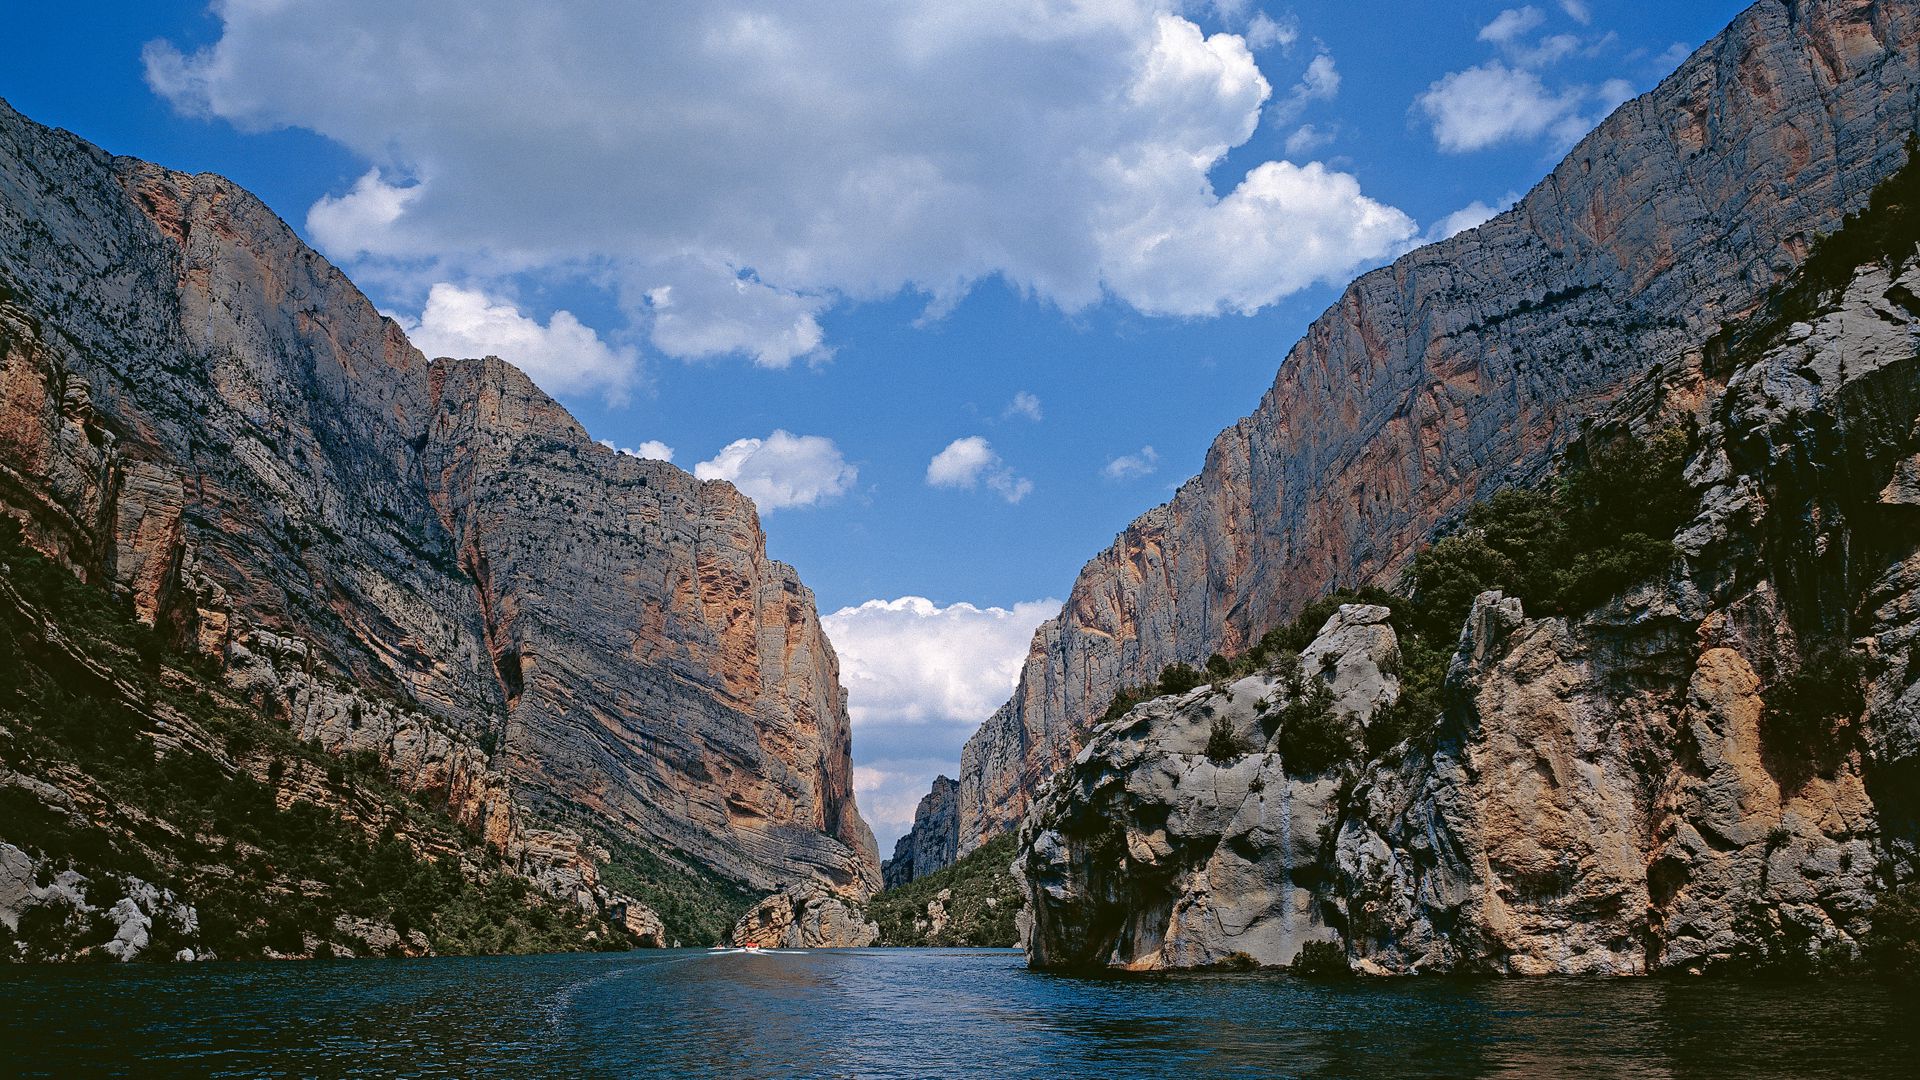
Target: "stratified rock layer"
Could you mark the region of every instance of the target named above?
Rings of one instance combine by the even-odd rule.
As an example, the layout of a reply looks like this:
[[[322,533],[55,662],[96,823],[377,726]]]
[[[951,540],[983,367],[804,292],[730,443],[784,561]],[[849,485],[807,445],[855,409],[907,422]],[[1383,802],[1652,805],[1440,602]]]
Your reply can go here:
[[[1069,760],[1118,689],[1149,683],[1166,664],[1237,651],[1328,587],[1389,579],[1419,543],[1481,493],[1531,477],[1654,362],[1700,345],[1724,323],[1748,314],[1805,255],[1813,238],[1836,227],[1901,161],[1916,119],[1920,11],[1911,0],[1761,0],[1649,94],[1624,105],[1587,137],[1509,213],[1359,278],[1289,353],[1255,412],[1216,438],[1200,474],[1129,527],[1083,569],[1060,616],[1040,628],[1014,696],[966,744],[959,780],[958,853],[1021,820],[1032,793]]]
[[[609,452],[516,370],[496,360],[428,360],[342,276],[257,200],[220,177],[175,174],[35,125],[0,103],[0,507],[22,519],[34,544],[129,599],[136,612],[227,663],[234,683],[329,749],[376,751],[404,787],[447,802],[461,821],[564,892],[552,860],[577,862],[571,881],[591,875],[590,844],[527,840],[557,828],[634,840],[764,890],[815,878],[857,894],[879,886],[877,850],[853,803],[844,694],[810,595],[789,568],[768,560],[752,503],[729,486]]]
[[[1188,967],[1241,961],[1287,965],[1308,941],[1340,942],[1353,967],[1366,972],[1637,973],[1858,952],[1880,890],[1920,877],[1915,808],[1920,752],[1920,519],[1906,479],[1920,450],[1920,284],[1909,254],[1903,270],[1870,264],[1811,318],[1757,339],[1724,367],[1698,351],[1660,365],[1623,395],[1608,422],[1646,432],[1678,423],[1692,434],[1686,477],[1699,511],[1674,537],[1679,556],[1669,573],[1579,618],[1535,618],[1498,591],[1479,596],[1461,631],[1439,726],[1373,758],[1359,752],[1323,773],[1291,768],[1262,718],[1283,702],[1271,675],[1147,703],[1095,734],[1036,802],[1020,836],[1036,966]],[[1344,606],[1305,653],[1307,671],[1325,672],[1340,709],[1364,721],[1396,697],[1393,636],[1381,610]],[[1768,695],[1833,642],[1865,660],[1863,709],[1803,748],[1766,737]],[[1210,726],[1230,723],[1240,748],[1223,754]]]

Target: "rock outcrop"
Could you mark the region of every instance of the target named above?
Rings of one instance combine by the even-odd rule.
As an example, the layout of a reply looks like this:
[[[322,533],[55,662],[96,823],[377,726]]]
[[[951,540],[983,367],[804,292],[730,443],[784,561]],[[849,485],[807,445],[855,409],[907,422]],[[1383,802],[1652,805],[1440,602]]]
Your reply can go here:
[[[160,935],[155,933],[155,922],[167,924],[172,937],[191,937],[197,930],[197,913],[168,890],[164,890],[131,875],[94,880],[71,868],[57,871],[39,865],[29,854],[10,844],[0,843],[0,922],[10,941],[21,929],[21,920],[31,914],[89,923],[99,940],[79,956],[97,955],[121,962],[144,957]],[[198,960],[191,948],[169,951],[169,959]],[[12,961],[14,956],[0,953],[0,960]],[[44,885],[35,879],[45,875]]]
[[[893,857],[882,864],[882,875],[885,888],[896,888],[956,861],[958,833],[957,799],[958,783],[942,774],[934,779],[930,792],[917,804],[912,829],[896,841]]]
[[[813,948],[867,947],[879,938],[879,927],[868,920],[859,906],[815,882],[803,882],[766,898],[739,919],[729,936],[733,944],[764,947]]]
[[[814,879],[857,895],[879,887],[878,851],[853,801],[845,696],[811,596],[790,568],[768,559],[753,504],[729,485],[607,451],[518,371],[496,360],[428,360],[345,279],[256,199],[227,181],[112,157],[68,134],[38,127],[0,102],[0,508],[23,522],[32,544],[125,599],[142,618],[224,664],[233,685],[330,751],[375,754],[399,785],[448,808],[461,823],[562,892],[592,878],[596,834],[636,844],[758,890]],[[572,869],[553,868],[563,845],[529,837],[571,833]]]
[[[1647,95],[1621,106],[1507,214],[1359,278],[1289,352],[1255,412],[1216,438],[1200,474],[1129,527],[1083,569],[1060,616],[1039,629],[1014,696],[968,742],[962,758],[956,850],[962,854],[1022,819],[1032,793],[1070,759],[1118,689],[1149,683],[1164,665],[1235,652],[1328,587],[1391,580],[1417,545],[1482,493],[1531,478],[1656,362],[1701,345],[1724,323],[1746,316],[1804,259],[1813,238],[1836,227],[1902,161],[1920,84],[1920,9],[1908,0],[1761,0]]]
[[[1920,523],[1904,482],[1920,449],[1920,277],[1911,251],[1893,265],[1867,264],[1801,319],[1785,304],[1727,337],[1734,349],[1689,350],[1627,387],[1604,422],[1645,432],[1677,423],[1692,433],[1686,476],[1698,512],[1674,537],[1679,556],[1670,571],[1579,617],[1532,617],[1518,600],[1492,591],[1477,598],[1458,638],[1439,726],[1376,755],[1356,752],[1323,773],[1292,769],[1259,718],[1278,705],[1272,673],[1145,704],[1093,736],[1038,800],[1021,833],[1033,962],[1042,966],[1187,967],[1241,961],[1288,965],[1308,941],[1336,942],[1361,972],[1638,973],[1858,953],[1879,891],[1920,878],[1914,794],[1920,773]],[[1379,611],[1347,607],[1326,624],[1303,662],[1362,723],[1396,699],[1393,632]],[[1859,684],[1860,700],[1835,727],[1792,728],[1786,689],[1831,646],[1865,661],[1858,675],[1844,665],[1816,709],[1832,709]],[[1214,723],[1230,724],[1236,739],[1209,739]]]

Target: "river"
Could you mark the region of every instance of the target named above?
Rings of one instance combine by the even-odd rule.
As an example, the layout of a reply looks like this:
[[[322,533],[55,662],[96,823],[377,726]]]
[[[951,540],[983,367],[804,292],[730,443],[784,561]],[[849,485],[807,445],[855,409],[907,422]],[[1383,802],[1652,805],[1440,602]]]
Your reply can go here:
[[[1912,996],[1876,983],[1764,984],[1658,979],[1413,979],[1316,982],[1269,974],[1084,979],[1029,973],[1017,951],[872,950],[750,956],[676,950],[622,954],[148,966],[0,967],[0,1073],[25,1076],[728,1077],[732,1076],[1013,1077],[1409,1076],[1782,1077],[1910,1075],[1920,1057],[1920,1013]]]

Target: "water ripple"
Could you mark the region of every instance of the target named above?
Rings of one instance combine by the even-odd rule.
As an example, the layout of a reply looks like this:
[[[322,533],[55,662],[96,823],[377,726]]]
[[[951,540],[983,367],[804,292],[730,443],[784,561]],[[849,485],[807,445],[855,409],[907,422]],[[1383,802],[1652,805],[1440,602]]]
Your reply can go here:
[[[1804,987],[1659,980],[1406,980],[1323,983],[1260,975],[1077,979],[1029,973],[1017,952],[884,950],[752,956],[683,951],[618,955],[168,966],[0,969],[0,1074],[21,1076],[404,1077],[834,1077],[1421,1076],[1698,1078],[1906,1075],[1920,1048],[1911,1002],[1891,989],[1867,983]]]

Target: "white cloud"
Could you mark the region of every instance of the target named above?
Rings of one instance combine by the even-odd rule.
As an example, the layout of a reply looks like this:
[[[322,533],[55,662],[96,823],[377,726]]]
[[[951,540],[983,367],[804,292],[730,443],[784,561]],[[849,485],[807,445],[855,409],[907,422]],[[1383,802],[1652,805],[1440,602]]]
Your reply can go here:
[[[1514,62],[1523,67],[1539,68],[1555,63],[1582,50],[1584,44],[1580,38],[1571,34],[1546,35],[1532,44],[1516,43],[1509,46],[1505,51]]]
[[[798,436],[778,429],[765,439],[747,438],[730,443],[713,458],[696,464],[693,473],[702,480],[727,480],[754,501],[761,513],[787,508],[811,506],[837,497],[850,490],[858,475],[857,468],[846,462],[835,442],[822,436]]]
[[[936,454],[930,461],[926,474],[926,481],[930,486],[962,488],[976,486],[983,472],[999,460],[987,440],[979,436],[971,436],[955,440]]]
[[[1284,144],[1286,155],[1291,159],[1308,157],[1331,143],[1336,136],[1333,130],[1323,130],[1312,124],[1304,124],[1289,135]]]
[[[631,347],[610,347],[566,310],[555,311],[545,325],[523,314],[510,302],[477,289],[464,288],[443,282],[432,286],[419,319],[397,318],[414,344],[430,357],[470,358],[493,355],[515,364],[549,394],[599,393],[612,403],[623,402],[638,374],[638,356]]]
[[[1283,161],[1259,164],[1232,194],[1193,220],[1148,216],[1112,223],[1111,244],[1119,254],[1108,273],[1139,309],[1150,314],[1201,316],[1230,311],[1251,314],[1281,296],[1335,276],[1326,269],[1336,264],[1352,270],[1351,252],[1376,251],[1374,261],[1401,250],[1418,229],[1402,211],[1361,196],[1357,181],[1316,161],[1303,166]],[[1278,216],[1293,220],[1295,228],[1277,231],[1271,224]]]
[[[1416,101],[1416,108],[1426,116],[1441,150],[1456,153],[1484,149],[1504,142],[1533,140],[1549,135],[1558,146],[1570,146],[1621,103],[1633,97],[1633,87],[1623,80],[1610,80],[1597,86],[1577,85],[1551,91],[1536,74],[1495,60],[1447,75],[1434,83]]]
[[[1520,196],[1510,191],[1496,204],[1491,205],[1483,201],[1477,200],[1443,217],[1432,224],[1425,234],[1426,242],[1435,242],[1446,239],[1485,223],[1515,204]]]
[[[783,368],[797,358],[824,359],[828,351],[823,347],[824,333],[816,317],[830,303],[826,298],[774,288],[724,266],[703,266],[688,259],[668,275],[676,284],[659,284],[645,291],[646,305],[652,315],[651,342],[664,353],[689,359],[736,354],[748,355],[759,367]]]
[[[1112,480],[1123,480],[1148,475],[1157,470],[1159,459],[1158,452],[1150,445],[1142,447],[1138,452],[1113,458],[1102,469],[1103,475]]]
[[[1541,26],[1545,19],[1544,13],[1531,5],[1518,8],[1504,10],[1478,32],[1478,40],[1504,45],[1515,41]]]
[[[1342,79],[1330,53],[1321,52],[1309,63],[1300,80],[1273,108],[1274,122],[1283,126],[1291,123],[1300,116],[1312,102],[1331,100],[1337,96]]]
[[[1287,48],[1298,39],[1298,27],[1291,17],[1284,20],[1275,20],[1264,12],[1256,12],[1249,20],[1243,33],[1249,49],[1264,50],[1276,47]]]
[[[1569,17],[1582,25],[1588,25],[1591,21],[1591,12],[1587,3],[1582,0],[1560,0],[1560,7]]]
[[[926,484],[934,487],[972,489],[984,484],[1010,503],[1018,503],[1033,490],[1032,481],[1018,476],[1004,464],[985,438],[978,436],[958,438],[932,457],[926,472]]]
[[[913,809],[937,772],[954,775],[964,739],[1011,694],[1035,628],[1060,610],[1059,600],[1047,599],[1015,604],[1011,609],[958,603],[942,607],[925,598],[910,596],[892,600],[873,600],[826,615],[821,621],[838,655],[855,733],[856,787],[861,806],[880,839],[883,854],[891,853],[892,839],[910,827]]]
[[[307,229],[317,244],[339,257],[350,258],[370,254],[386,254],[396,246],[391,231],[411,202],[422,194],[421,187],[389,184],[377,169],[371,169],[359,178],[348,192],[338,197],[324,196],[310,208],[307,217]]]
[[[1022,417],[1035,422],[1043,420],[1042,404],[1035,394],[1025,391],[1018,391],[1003,412],[1003,418]]]
[[[600,439],[600,444],[622,455],[643,459],[671,462],[675,453],[674,449],[663,442],[656,440],[647,440],[632,448],[618,447],[612,439]]]
[[[752,0],[683,5],[532,6],[510,0],[468,0],[454,19],[431,5],[341,0],[332,4],[218,3],[219,38],[191,53],[159,41],[145,49],[148,83],[183,111],[224,118],[242,128],[304,127],[334,139],[374,167],[348,190],[317,203],[308,219],[312,237],[359,272],[487,281],[508,270],[570,274],[614,285],[635,332],[673,356],[739,354],[770,367],[826,355],[822,315],[839,303],[920,291],[939,309],[990,276],[1072,311],[1113,296],[1145,312],[1186,315],[1253,310],[1316,281],[1337,281],[1396,250],[1412,231],[1403,214],[1366,197],[1353,177],[1323,169],[1293,198],[1268,198],[1274,178],[1258,165],[1227,191],[1215,191],[1209,172],[1253,135],[1271,91],[1242,35],[1202,33],[1177,0],[1046,1],[856,0],[828,8]],[[1247,34],[1263,48],[1286,43],[1296,31],[1239,5]],[[1234,255],[1200,284],[1186,280],[1197,254],[1227,245]]]

